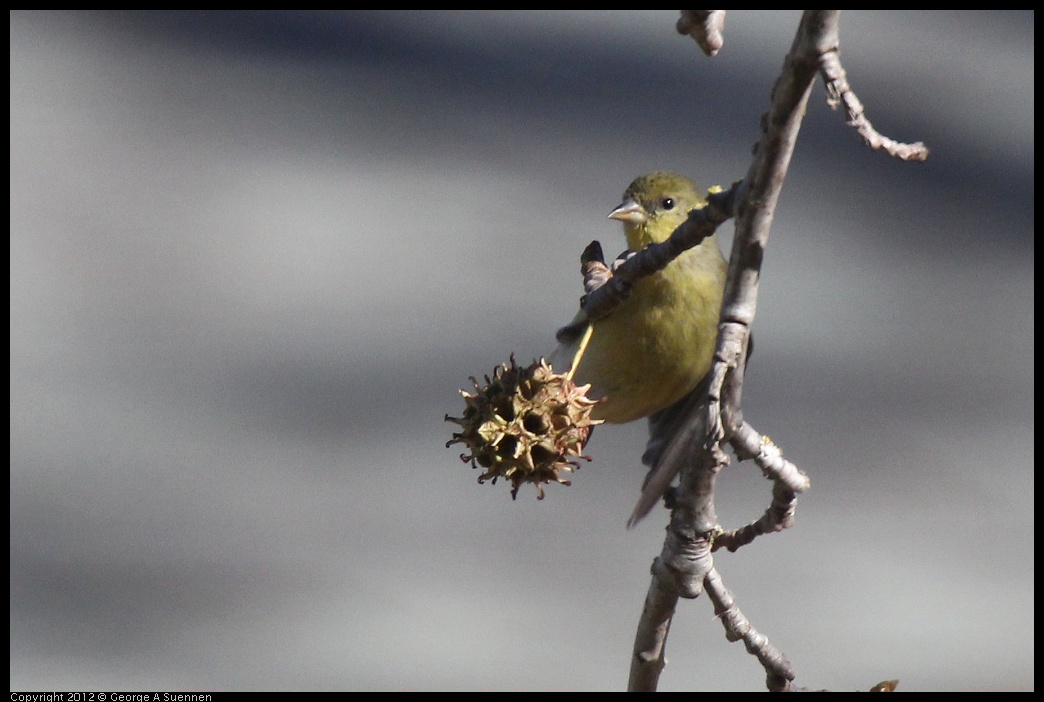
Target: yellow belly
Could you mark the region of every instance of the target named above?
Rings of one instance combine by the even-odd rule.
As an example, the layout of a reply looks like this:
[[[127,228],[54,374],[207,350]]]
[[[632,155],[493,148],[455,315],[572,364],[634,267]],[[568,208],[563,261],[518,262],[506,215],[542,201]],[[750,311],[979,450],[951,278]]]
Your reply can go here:
[[[690,392],[709,369],[715,347],[724,280],[724,265],[701,266],[691,252],[687,252],[662,272],[639,281],[630,298],[605,319],[596,322],[589,345],[574,377],[579,384],[592,383],[591,397],[604,399],[594,409],[592,416],[613,423],[629,422],[649,415],[672,404]]]

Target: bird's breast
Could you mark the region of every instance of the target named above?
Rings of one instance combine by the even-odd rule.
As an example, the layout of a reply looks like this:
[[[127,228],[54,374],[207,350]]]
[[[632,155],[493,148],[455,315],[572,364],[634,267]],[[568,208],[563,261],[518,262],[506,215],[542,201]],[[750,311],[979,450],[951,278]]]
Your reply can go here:
[[[608,317],[595,323],[589,347],[576,373],[579,383],[592,383],[592,396],[605,398],[595,409],[594,415],[609,422],[627,422],[646,416],[666,407],[690,392],[709,369],[715,345],[723,284],[723,271],[687,265],[684,256],[663,271],[643,279],[636,284],[631,296]]]

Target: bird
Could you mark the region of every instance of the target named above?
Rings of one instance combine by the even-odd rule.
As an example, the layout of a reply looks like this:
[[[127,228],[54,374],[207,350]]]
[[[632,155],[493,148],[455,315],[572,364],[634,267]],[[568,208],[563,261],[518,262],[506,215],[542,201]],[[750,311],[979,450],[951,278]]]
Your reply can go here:
[[[618,425],[647,417],[674,404],[692,392],[709,370],[714,354],[727,267],[716,238],[712,235],[677,257],[662,270],[636,281],[629,297],[606,317],[590,323],[582,309],[557,335],[560,345],[549,357],[556,371],[566,366],[578,385],[591,384],[588,396],[598,401],[591,411],[591,418]],[[637,177],[624,192],[622,201],[607,217],[622,223],[629,251],[637,252],[649,244],[663,242],[686,220],[690,211],[707,203],[693,180],[673,172],[659,171]],[[592,323],[585,351],[572,368],[582,333]]]

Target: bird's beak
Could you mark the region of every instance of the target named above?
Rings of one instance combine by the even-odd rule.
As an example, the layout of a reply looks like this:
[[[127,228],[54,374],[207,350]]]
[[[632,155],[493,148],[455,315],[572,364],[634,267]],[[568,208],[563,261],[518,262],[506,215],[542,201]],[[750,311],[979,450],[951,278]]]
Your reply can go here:
[[[632,198],[628,198],[609,214],[608,218],[615,219],[623,222],[637,225],[645,223],[649,217],[640,204]]]

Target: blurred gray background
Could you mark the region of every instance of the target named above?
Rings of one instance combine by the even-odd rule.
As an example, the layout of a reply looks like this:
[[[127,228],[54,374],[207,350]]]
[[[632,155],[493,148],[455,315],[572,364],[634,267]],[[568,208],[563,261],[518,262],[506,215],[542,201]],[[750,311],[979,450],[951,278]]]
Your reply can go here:
[[[641,483],[645,423],[597,430],[572,487],[552,486],[545,500],[486,484],[445,445],[463,403],[456,392],[515,353],[524,362],[553,348],[553,330],[573,316],[581,290],[577,256],[595,238],[613,255],[624,247],[619,225],[605,219],[634,175],[659,168],[686,172],[706,186],[741,178],[799,13],[731,12],[723,51],[712,60],[674,31],[674,11],[613,13],[11,13],[11,689],[618,690],[625,687],[635,627],[667,516],[659,509],[631,533],[623,528]],[[841,57],[874,125],[897,140],[924,140],[933,151],[927,164],[903,164],[866,149],[815,89],[777,216],[764,270],[744,407],[747,417],[813,478],[793,529],[716,560],[742,610],[795,664],[799,684],[850,690],[899,677],[902,690],[1033,689],[1033,146],[1033,13],[844,13]],[[705,598],[683,603],[671,633],[661,690],[762,689],[764,674],[740,644],[728,644]],[[768,503],[770,484],[747,462],[723,473],[717,507],[726,528],[756,519]]]

